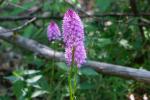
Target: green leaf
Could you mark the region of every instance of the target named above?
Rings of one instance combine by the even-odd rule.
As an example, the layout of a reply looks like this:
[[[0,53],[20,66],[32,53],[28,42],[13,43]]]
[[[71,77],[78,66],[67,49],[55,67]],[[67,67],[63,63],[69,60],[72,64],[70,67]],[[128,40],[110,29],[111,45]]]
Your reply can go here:
[[[68,66],[63,62],[59,62],[55,64],[61,69],[65,71],[69,70],[68,69]]]
[[[100,11],[104,12],[105,11],[109,8],[110,5],[113,0],[96,0],[97,7],[101,10]]]
[[[20,81],[16,81],[13,85],[13,91],[14,93],[18,98],[22,96],[22,90],[24,89],[25,85],[25,83],[24,82],[19,80]]]
[[[42,78],[42,75],[37,75],[31,78],[26,80],[28,83],[34,83],[38,81],[38,80]]]
[[[38,85],[38,87],[35,85],[33,85],[33,86],[38,88],[38,90],[40,86],[41,91],[42,90],[44,90],[49,91],[51,87],[50,87],[48,82],[47,81],[43,76],[37,83]]]
[[[45,62],[41,59],[36,58],[33,62],[33,64],[35,64],[38,68],[45,64]]]
[[[11,0],[11,2],[15,4],[20,2],[20,0]]]
[[[133,47],[128,43],[128,41],[124,39],[121,39],[119,42],[120,45],[127,49],[127,48],[130,49]]]
[[[14,83],[15,82],[19,79],[18,78],[14,76],[6,76],[8,77],[3,77],[6,79]]]
[[[35,29],[33,25],[30,25],[24,29],[23,36],[28,37],[26,38],[30,38],[32,36],[33,32],[34,28]]]
[[[12,99],[8,96],[7,95],[3,96],[0,96],[0,100],[10,100]]]
[[[110,39],[106,38],[100,38],[98,39],[99,45],[97,46],[102,47],[104,47],[111,44],[112,42]]]
[[[85,82],[79,85],[79,89],[83,90],[90,89],[94,88],[94,85],[90,84],[92,83]]]
[[[16,78],[20,80],[24,80],[23,75],[23,71],[21,70],[17,70],[13,72],[13,74]]]
[[[29,75],[39,73],[41,71],[33,70],[24,70],[24,72],[22,72],[26,75]]]
[[[96,71],[90,68],[86,68],[88,67],[84,68],[81,68],[80,71],[81,74],[89,76],[97,76],[98,74]]]
[[[38,90],[34,92],[31,97],[33,98],[37,97],[46,93],[49,93],[46,91],[42,90]]]

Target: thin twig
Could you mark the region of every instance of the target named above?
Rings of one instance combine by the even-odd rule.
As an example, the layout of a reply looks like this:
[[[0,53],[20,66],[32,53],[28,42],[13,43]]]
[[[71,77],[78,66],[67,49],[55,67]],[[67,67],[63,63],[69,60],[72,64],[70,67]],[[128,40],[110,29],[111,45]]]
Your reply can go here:
[[[12,32],[22,29],[31,23],[36,20],[36,17],[31,18],[33,19],[27,21],[22,25],[12,29],[2,32],[3,33]],[[1,33],[0,32],[0,34],[1,34]]]
[[[36,20],[36,17],[34,17],[30,20],[29,20],[22,25],[18,27],[11,29],[11,31],[16,31],[21,29],[25,27],[31,23]]]

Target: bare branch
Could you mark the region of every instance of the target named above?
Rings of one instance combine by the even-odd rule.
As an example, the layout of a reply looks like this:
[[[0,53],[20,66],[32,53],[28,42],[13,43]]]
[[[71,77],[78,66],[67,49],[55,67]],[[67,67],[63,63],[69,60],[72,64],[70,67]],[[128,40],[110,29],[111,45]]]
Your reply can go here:
[[[34,17],[30,20],[29,20],[22,25],[18,27],[11,29],[11,31],[15,31],[19,30],[23,28],[31,23],[36,20],[36,17]]]
[[[19,30],[23,28],[31,23],[36,20],[36,17],[34,17],[30,20],[29,20],[22,25],[13,29],[11,29],[11,31],[15,31]]]
[[[4,33],[13,32],[21,29],[25,27],[31,23],[36,20],[36,17],[31,18],[33,19],[27,21],[22,25],[12,29],[8,30],[4,32],[5,31],[1,32]],[[1,33],[0,32],[0,34],[1,34]]]
[[[131,79],[138,81],[144,82],[146,83],[150,83],[150,71],[147,71],[143,69],[137,69],[130,67],[123,66],[111,64],[95,61],[87,60],[87,62],[82,66],[86,66],[94,69],[98,72],[110,75],[112,75],[124,78]],[[33,40],[25,38],[19,35],[18,34],[14,40],[13,35],[13,33],[11,32],[6,33],[2,34],[3,31],[5,31],[7,30],[1,27],[0,28],[0,39],[6,40],[7,41],[13,44],[16,44],[21,47],[27,49],[25,50],[30,50],[32,52],[42,56],[48,59],[52,58],[61,61],[65,61],[64,56],[65,55],[61,52],[55,51],[48,47]]]
[[[63,16],[60,15],[56,16],[50,16],[52,15],[44,16],[33,16],[29,15],[31,16],[0,16],[0,21],[14,21],[27,20],[31,19],[35,17],[38,19],[36,20],[47,19],[59,19],[57,20],[62,19]],[[109,16],[112,17],[121,17],[134,16],[132,17],[136,16],[132,13],[116,13],[110,12],[112,13],[104,13],[89,15],[80,15],[81,18],[91,18],[89,17],[93,18],[91,17],[98,17],[96,18]],[[150,16],[150,13],[139,13],[138,16]]]

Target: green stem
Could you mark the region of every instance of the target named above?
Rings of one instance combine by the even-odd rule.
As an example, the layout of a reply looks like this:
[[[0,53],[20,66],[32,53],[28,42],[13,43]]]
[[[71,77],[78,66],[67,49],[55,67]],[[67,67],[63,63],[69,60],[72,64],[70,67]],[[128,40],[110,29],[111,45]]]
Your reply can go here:
[[[75,68],[74,81],[74,94],[75,94],[77,87],[77,82],[78,70],[78,66],[76,64]]]
[[[68,79],[69,87],[70,99],[70,100],[74,100],[72,88],[71,76],[72,72],[72,67],[70,67],[69,71],[69,75]]]
[[[54,53],[54,59],[52,61],[52,68],[51,77],[51,81],[52,83],[54,78],[54,74],[55,66],[54,68],[55,64],[55,50]],[[55,42],[51,42],[54,44],[54,49],[56,49],[55,44]]]
[[[78,71],[78,67],[75,63],[74,58],[75,51],[75,47],[73,47],[72,52],[72,60],[71,65],[69,69],[69,74],[68,78],[69,88],[70,96],[70,100],[74,100],[76,91],[77,89],[77,79]],[[73,79],[73,83],[72,85],[72,81]]]
[[[70,100],[74,100],[74,96],[75,92],[73,91],[72,82],[73,71],[74,65],[74,54],[75,48],[73,46],[72,53],[72,60],[71,65],[69,71],[69,76],[68,81],[69,85],[70,99]]]

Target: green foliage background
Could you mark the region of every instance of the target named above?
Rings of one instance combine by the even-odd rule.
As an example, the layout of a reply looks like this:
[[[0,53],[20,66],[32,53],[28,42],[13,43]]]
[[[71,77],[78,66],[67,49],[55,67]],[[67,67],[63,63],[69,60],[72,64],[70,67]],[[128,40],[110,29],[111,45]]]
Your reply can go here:
[[[134,66],[134,68],[142,68],[150,70],[150,29],[148,25],[144,26],[144,30],[145,40],[142,39],[138,25],[138,19],[141,17],[135,17],[131,16],[127,17],[113,17],[109,16],[101,17],[93,17],[91,18],[83,18],[85,29],[85,42],[87,53],[88,59],[104,62],[127,66]],[[18,100],[68,100],[68,96],[67,75],[67,67],[65,63],[56,61],[52,59],[45,59],[34,54],[26,50],[20,48],[16,45],[12,45],[0,40],[1,43],[0,48],[0,53],[3,55],[4,49],[8,48],[22,56],[19,66],[9,66],[14,68],[14,71],[10,74],[4,76],[2,80],[6,80],[11,82],[11,86],[0,94],[0,100],[14,100],[14,98]],[[98,73],[91,69],[87,68],[88,66],[81,68],[78,79],[78,85],[77,100],[127,100],[127,96],[131,93],[135,93],[139,95],[143,95],[144,93],[149,94],[150,90],[148,85],[130,80],[126,80],[116,77],[105,75]],[[25,16],[29,15],[29,9],[36,7],[40,8],[38,12],[31,14],[37,16],[42,16],[46,15],[57,16],[63,15],[68,8],[74,9],[71,5],[62,0],[4,0],[0,5],[1,12],[0,15],[1,17],[12,16]],[[17,33],[27,38],[31,38],[56,50],[64,52],[64,47],[62,43],[58,41],[54,43],[50,43],[47,38],[46,34],[46,30],[50,20],[55,20],[58,24],[61,29],[62,19],[40,19],[22,29],[17,31]],[[93,10],[94,14],[108,13],[113,12],[130,13],[132,12],[130,8],[128,0],[95,0],[95,4]],[[139,12],[150,12],[150,4],[149,0],[138,0],[137,4]],[[1,21],[0,26],[10,29],[17,27],[23,24],[26,21]],[[81,6],[76,0],[72,0],[76,6],[81,7]],[[141,87],[144,92],[140,93],[136,91],[141,91]],[[146,17],[144,18],[150,19],[150,17]],[[107,25],[107,23],[111,23],[111,25]],[[11,91],[11,94],[7,91]]]

